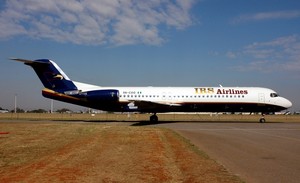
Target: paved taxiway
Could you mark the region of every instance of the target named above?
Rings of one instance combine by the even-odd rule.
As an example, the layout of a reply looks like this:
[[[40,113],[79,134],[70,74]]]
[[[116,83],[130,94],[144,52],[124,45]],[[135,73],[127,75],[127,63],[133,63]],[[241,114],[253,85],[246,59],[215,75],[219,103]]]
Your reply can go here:
[[[258,123],[213,123],[209,122],[205,123],[201,122],[202,123],[172,123],[158,124],[154,126],[161,126],[173,129],[188,139],[194,144],[204,151],[212,158],[226,167],[230,171],[237,175],[247,182],[264,182],[268,183],[273,182],[300,182],[300,123],[266,123],[262,124]]]

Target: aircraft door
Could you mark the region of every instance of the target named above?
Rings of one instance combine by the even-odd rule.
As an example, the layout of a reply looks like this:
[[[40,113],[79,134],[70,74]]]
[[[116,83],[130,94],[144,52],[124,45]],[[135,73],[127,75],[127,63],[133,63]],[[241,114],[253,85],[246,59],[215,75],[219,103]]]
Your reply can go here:
[[[264,93],[259,93],[258,96],[258,102],[261,103],[265,103],[265,97]]]

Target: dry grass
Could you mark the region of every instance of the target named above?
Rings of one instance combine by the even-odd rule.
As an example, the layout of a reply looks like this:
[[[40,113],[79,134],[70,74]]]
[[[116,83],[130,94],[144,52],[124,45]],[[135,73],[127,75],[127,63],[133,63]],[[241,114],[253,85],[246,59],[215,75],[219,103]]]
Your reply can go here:
[[[224,168],[188,142],[187,140],[170,130],[150,127],[143,127],[125,126],[120,123],[110,123],[106,124],[96,123],[85,123],[41,122],[11,122],[0,122],[0,127],[1,131],[9,132],[9,134],[0,135],[0,182],[241,182],[238,178],[227,172]]]
[[[148,121],[150,114],[109,114],[109,113],[90,115],[92,114],[47,114],[25,113],[5,113],[0,115],[0,119],[19,120],[57,120],[90,121]],[[171,121],[206,122],[234,122],[238,121],[239,122],[258,122],[261,116],[259,115],[227,115],[215,114],[211,115],[207,114],[172,114],[158,114],[159,120],[162,121]],[[265,115],[267,122],[300,122],[300,115]]]

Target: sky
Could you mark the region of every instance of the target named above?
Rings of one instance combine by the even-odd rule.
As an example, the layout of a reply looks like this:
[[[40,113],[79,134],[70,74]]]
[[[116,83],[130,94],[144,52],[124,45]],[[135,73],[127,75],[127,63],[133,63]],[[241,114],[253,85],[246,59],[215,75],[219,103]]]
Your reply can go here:
[[[103,86],[216,86],[265,87],[273,89],[279,94],[293,102],[292,111],[300,111],[300,1],[292,0],[253,0],[249,1],[239,0],[158,0],[145,1],[137,0],[68,0],[64,1],[42,0],[1,0],[0,6],[0,107],[10,110],[14,108],[14,99],[16,95],[18,107],[27,110],[40,109],[50,110],[50,100],[42,97],[41,92],[43,86],[31,68],[18,62],[10,61],[9,58],[39,59],[44,58],[50,59],[56,62],[72,80]],[[67,108],[74,110],[83,110],[85,108],[54,101],[54,109]]]

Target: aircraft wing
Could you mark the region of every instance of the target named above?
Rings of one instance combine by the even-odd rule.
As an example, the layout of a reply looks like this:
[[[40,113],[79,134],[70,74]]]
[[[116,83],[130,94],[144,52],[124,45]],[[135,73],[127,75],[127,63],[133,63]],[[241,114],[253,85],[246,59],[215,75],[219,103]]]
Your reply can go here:
[[[133,101],[129,101],[132,102],[128,104],[128,107],[133,109],[135,108],[141,110],[141,111],[146,110],[160,110],[167,109],[174,106],[181,106],[181,104],[165,102],[159,102],[149,101],[139,100],[135,100]]]

